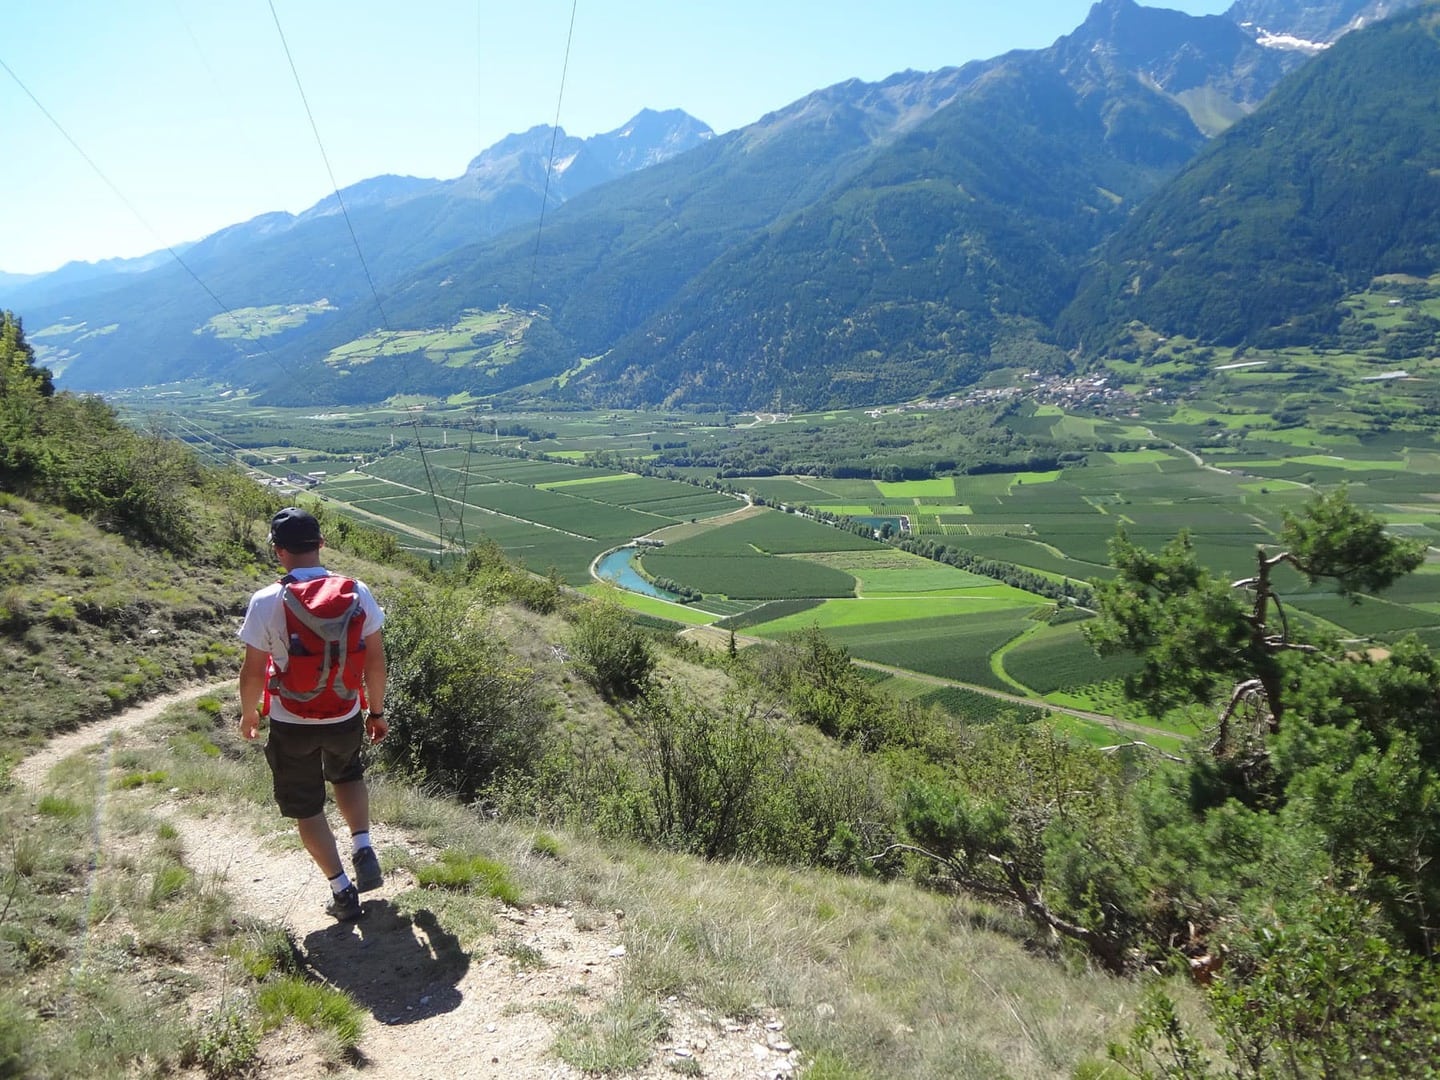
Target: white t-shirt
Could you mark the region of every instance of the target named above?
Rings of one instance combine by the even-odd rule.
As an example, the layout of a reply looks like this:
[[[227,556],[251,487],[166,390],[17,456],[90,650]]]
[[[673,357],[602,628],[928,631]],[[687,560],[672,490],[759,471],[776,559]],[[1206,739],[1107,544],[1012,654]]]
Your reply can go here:
[[[287,623],[281,598],[282,585],[278,582],[253,593],[244,620],[237,634],[243,643],[270,654],[277,670],[284,670],[288,663],[288,641]],[[348,719],[360,710],[358,702],[342,716],[324,719],[317,719],[297,716],[285,707],[278,695],[270,693],[270,719],[282,722],[320,724],[337,723]],[[357,580],[356,589],[365,618],[364,632],[367,637],[381,628],[385,616],[367,586]],[[306,581],[327,576],[329,572],[323,567],[296,568],[290,575],[297,581]]]

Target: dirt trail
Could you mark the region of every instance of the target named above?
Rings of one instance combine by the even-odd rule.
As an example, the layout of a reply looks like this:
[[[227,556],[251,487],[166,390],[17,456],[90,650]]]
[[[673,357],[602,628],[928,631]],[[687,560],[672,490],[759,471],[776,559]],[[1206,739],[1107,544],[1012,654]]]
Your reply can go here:
[[[354,923],[339,924],[323,912],[327,884],[306,853],[289,847],[281,850],[222,816],[198,817],[188,805],[172,801],[159,808],[180,834],[190,868],[232,895],[237,910],[260,920],[285,924],[314,976],[345,990],[369,1013],[354,1068],[334,1069],[304,1032],[288,1031],[265,1039],[261,1075],[306,1080],[361,1074],[368,1080],[465,1080],[478,1077],[511,1080],[580,1080],[583,1074],[549,1053],[558,1031],[552,1017],[564,1007],[593,1012],[620,989],[625,954],[619,922],[588,913],[578,920],[567,906],[496,911],[500,929],[468,950],[426,907],[404,915],[392,901],[416,885],[408,871],[389,869],[383,886],[363,896],[364,917]],[[714,1080],[792,1077],[801,1063],[774,1020],[731,1023],[671,1001],[664,1003],[670,1030],[644,1067],[623,1075],[645,1080],[675,1077],[677,1065],[688,1059]],[[135,730],[170,706],[208,693],[233,694],[235,680],[173,693],[56,739],[13,769],[13,779],[34,790],[59,760],[103,742],[143,737]],[[382,861],[413,842],[376,821],[371,830]],[[519,952],[542,958],[542,966],[522,970],[510,957]],[[288,836],[291,826],[277,815],[271,837]],[[219,988],[213,1001],[197,1002],[197,1013],[219,1005]]]
[[[232,678],[226,681],[198,687],[192,687],[150,700],[130,709],[53,738],[40,750],[19,762],[12,771],[12,777],[23,786],[34,787],[56,763],[91,746],[104,742],[112,736],[134,728],[155,717],[173,705],[209,694],[234,696],[237,681]]]

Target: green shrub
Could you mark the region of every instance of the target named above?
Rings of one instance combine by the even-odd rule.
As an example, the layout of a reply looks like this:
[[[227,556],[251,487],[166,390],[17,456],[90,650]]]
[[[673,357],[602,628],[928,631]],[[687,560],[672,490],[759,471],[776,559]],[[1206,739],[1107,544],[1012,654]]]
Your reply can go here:
[[[792,750],[774,725],[752,704],[715,711],[675,694],[653,694],[642,703],[643,758],[648,779],[653,839],[667,846],[713,858],[740,854],[747,835],[756,829],[767,791],[773,790],[778,760]]]
[[[1307,1080],[1311,1077],[1379,1077],[1399,1079],[1440,1076],[1440,975],[1431,962],[1403,951],[1383,935],[1384,920],[1376,906],[1324,886],[1301,904],[1285,908],[1272,920],[1252,928],[1232,941],[1222,974],[1206,995],[1209,1015],[1225,1045],[1228,1067],[1218,1069],[1197,1038],[1178,1019],[1173,1002],[1162,993],[1151,993],[1127,1044],[1111,1046],[1109,1056],[1136,1077],[1205,1080],[1236,1077],[1246,1080]]]
[[[557,570],[553,570],[545,577],[538,577],[509,561],[499,546],[489,539],[467,550],[465,566],[465,579],[473,587],[479,590],[490,604],[512,600],[537,613],[548,614],[558,609],[564,598],[564,581]]]
[[[490,627],[487,613],[467,592],[436,585],[404,594],[387,615],[386,646],[390,662],[386,701],[391,730],[379,749],[384,761],[406,774],[469,798],[484,788],[496,774],[523,768],[534,754],[546,717],[546,704],[534,671],[518,662]]]
[[[601,693],[612,698],[631,699],[642,694],[648,685],[656,663],[652,646],[646,634],[634,624],[625,609],[613,600],[606,599],[583,605],[577,613],[575,627],[566,643],[581,676]]]
[[[234,1009],[226,1009],[210,1014],[202,1020],[185,1047],[182,1057],[183,1063],[198,1065],[209,1080],[246,1076],[251,1072],[258,1059],[260,1032]]]
[[[1209,996],[1210,1010],[1232,1059],[1247,1075],[1301,1077],[1314,1075],[1410,1077],[1437,1074],[1440,1057],[1440,975],[1431,962],[1407,953],[1386,938],[1380,908],[1341,892],[1322,889],[1304,903],[1283,912],[1271,925],[1258,926],[1232,945],[1231,964],[1238,974],[1218,980]]]
[[[237,963],[251,979],[261,983],[275,974],[300,975],[303,967],[294,942],[285,927],[276,923],[248,922],[242,925],[242,931],[227,945],[226,954]]]

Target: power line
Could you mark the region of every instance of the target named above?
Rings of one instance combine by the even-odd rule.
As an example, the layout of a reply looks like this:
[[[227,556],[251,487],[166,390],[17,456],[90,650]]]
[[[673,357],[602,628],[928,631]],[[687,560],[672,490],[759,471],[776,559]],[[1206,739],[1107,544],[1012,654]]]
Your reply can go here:
[[[281,25],[273,0],[268,0],[271,13],[308,119],[353,243],[380,316],[382,324],[387,331],[391,329],[369,268],[364,256],[322,140]]]
[[[462,547],[468,549],[468,542],[466,537],[464,520],[465,512],[468,506],[468,488],[470,480],[471,466],[471,458],[474,452],[475,423],[472,415],[469,444],[466,454],[461,503],[458,518]]]
[[[159,432],[182,444],[210,465],[228,468],[234,463],[225,451],[213,445],[203,436],[179,430],[173,426],[164,426],[164,421],[156,419],[156,428]]]
[[[448,543],[453,543],[453,538],[446,533],[437,493],[421,438],[418,420],[411,419],[411,423],[415,430],[416,441],[435,511],[441,537]]]
[[[554,124],[552,126],[552,140],[547,162],[546,174],[534,251],[532,255],[532,268],[527,292],[526,311],[533,307],[533,291],[537,269],[540,243],[548,200],[548,193],[554,166],[555,152],[558,138],[561,109],[575,22],[578,0],[572,0],[572,8],[563,63]]]
[[[33,104],[116,197],[146,229],[172,258],[195,282],[243,334],[245,327],[231,309],[174,249],[160,238],[160,234],[134,204],[78,143],[61,123],[40,101],[13,69],[0,58],[0,65]],[[284,365],[257,340],[256,345],[273,361],[285,371]],[[238,342],[235,347],[242,357],[246,355]]]
[[[189,427],[200,432],[217,443],[229,448],[228,452],[237,457],[247,454],[254,454],[254,451],[241,446],[217,432],[206,428],[197,421],[173,411],[169,414]]]
[[[226,464],[234,464],[247,472],[253,467],[246,457],[255,455],[255,451],[244,448],[176,412],[165,414],[175,423],[182,425],[184,430],[176,435],[188,445],[194,446],[190,439],[199,439],[206,450],[216,455]]]

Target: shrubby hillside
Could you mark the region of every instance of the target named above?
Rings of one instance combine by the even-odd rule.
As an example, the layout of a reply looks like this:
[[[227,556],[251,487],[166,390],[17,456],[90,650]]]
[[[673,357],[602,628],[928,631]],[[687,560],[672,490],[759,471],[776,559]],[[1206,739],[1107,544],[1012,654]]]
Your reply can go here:
[[[1269,570],[1284,563],[1344,594],[1374,591],[1417,566],[1422,553],[1335,491],[1288,519],[1280,548],[1263,550],[1244,592],[1204,571],[1183,535],[1157,556],[1117,538],[1114,580],[1099,585],[1090,639],[1101,652],[1134,652],[1141,662],[1128,690],[1156,711],[1190,707],[1221,718],[1211,737],[1178,759],[1133,744],[1100,751],[1018,718],[970,719],[883,697],[839,649],[814,629],[773,648],[707,650],[639,627],[617,604],[580,598],[479,545],[449,566],[406,564],[392,545],[336,518],[325,521],[339,564],[378,582],[387,608],[391,732],[376,763],[388,782],[419,786],[503,821],[562,833],[578,842],[697,856],[715,871],[753,863],[863,889],[878,918],[915,889],[954,897],[954,918],[988,924],[1066,970],[1123,980],[1172,965],[1203,978],[1208,1019],[1177,1019],[1175,986],[1150,998],[1133,1033],[1120,1032],[1109,1056],[1139,1076],[1412,1076],[1440,1042],[1440,974],[1434,966],[1440,792],[1440,664],[1412,639],[1383,657],[1347,656],[1339,641],[1302,636],[1283,619]],[[256,529],[273,505],[238,479],[207,474],[177,449],[121,427],[102,403],[54,393],[8,314],[0,338],[3,533],[5,693],[58,707],[22,714],[4,734],[6,751],[93,714],[100,696],[114,704],[234,663],[223,647],[239,608],[224,606],[269,573]],[[935,1075],[968,1051],[969,1025],[952,1026],[902,1060],[868,1015],[848,1005],[843,1024],[812,1026],[817,1061],[848,1075]],[[6,983],[39,977],[67,954],[63,933],[28,923],[0,940]],[[135,521],[103,476],[121,475],[125,492],[154,477],[155,461],[166,467],[157,505],[174,509],[166,529]],[[946,992],[923,984],[934,963],[914,964],[939,929],[920,925],[903,992],[873,999],[888,1013]],[[68,669],[88,699],[25,686],[43,668],[77,663],[84,650],[115,666]],[[1050,1068],[1104,1074],[1095,1034],[1051,1053]],[[649,971],[657,993],[720,994],[683,964]],[[39,920],[37,861],[9,865],[10,895]],[[76,453],[73,417],[82,412],[105,440]],[[99,551],[92,574],[63,564],[80,541]],[[710,925],[703,948],[726,951],[726,927]],[[26,1018],[25,999],[0,995],[4,1015]],[[127,619],[107,622],[99,613],[128,601]],[[0,1043],[15,1061],[36,1049]],[[839,981],[826,956],[809,959]]]

